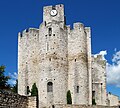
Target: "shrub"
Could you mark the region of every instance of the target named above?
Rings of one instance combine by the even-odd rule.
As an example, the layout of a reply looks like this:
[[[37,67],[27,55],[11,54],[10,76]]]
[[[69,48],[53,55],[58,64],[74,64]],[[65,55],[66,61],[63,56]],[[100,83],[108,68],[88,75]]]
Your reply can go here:
[[[92,105],[96,105],[95,99],[92,99]]]
[[[38,89],[36,85],[36,84],[35,82],[32,86],[31,92],[31,96],[37,96],[38,98]]]
[[[72,99],[70,90],[68,90],[67,93],[67,104],[72,104]]]

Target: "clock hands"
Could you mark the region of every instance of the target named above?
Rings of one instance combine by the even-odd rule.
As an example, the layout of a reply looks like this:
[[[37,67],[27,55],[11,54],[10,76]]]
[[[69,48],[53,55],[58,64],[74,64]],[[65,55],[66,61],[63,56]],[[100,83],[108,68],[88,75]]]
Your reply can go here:
[[[53,9],[55,10],[51,10],[51,14],[50,12],[51,16],[53,16],[53,17],[57,15],[57,10]]]
[[[54,11],[53,12],[52,10],[53,14],[55,14]]]

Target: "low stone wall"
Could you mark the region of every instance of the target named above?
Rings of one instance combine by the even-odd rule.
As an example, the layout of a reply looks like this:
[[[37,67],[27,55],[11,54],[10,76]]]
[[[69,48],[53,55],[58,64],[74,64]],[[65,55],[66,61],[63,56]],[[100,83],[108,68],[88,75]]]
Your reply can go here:
[[[50,108],[120,108],[117,106],[99,106],[101,105],[97,106],[99,105],[92,106],[80,105],[55,105]]]
[[[26,108],[37,108],[37,102],[36,97],[28,97],[28,107]]]
[[[36,101],[36,97],[32,97],[22,96],[11,92],[7,91],[0,90],[0,108],[36,108],[36,104],[37,106]]]
[[[22,96],[11,92],[0,90],[0,108],[37,108],[37,101],[36,97],[32,97]],[[79,105],[67,105],[58,104],[54,105],[48,108],[120,108],[117,106],[96,106],[98,105],[94,106]]]

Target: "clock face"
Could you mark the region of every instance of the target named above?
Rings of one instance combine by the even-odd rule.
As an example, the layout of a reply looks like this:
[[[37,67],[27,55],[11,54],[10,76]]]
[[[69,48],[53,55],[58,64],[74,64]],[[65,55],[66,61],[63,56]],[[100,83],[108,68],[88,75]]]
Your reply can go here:
[[[53,9],[53,11],[52,9],[50,13],[51,15],[52,16],[56,16],[57,14],[57,10]]]

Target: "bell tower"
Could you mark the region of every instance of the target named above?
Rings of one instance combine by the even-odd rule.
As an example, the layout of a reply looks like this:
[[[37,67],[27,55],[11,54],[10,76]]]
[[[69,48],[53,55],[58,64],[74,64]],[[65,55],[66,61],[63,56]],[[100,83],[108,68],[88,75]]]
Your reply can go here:
[[[44,107],[49,106],[56,104],[66,104],[66,97],[68,81],[67,82],[68,76],[68,68],[67,51],[67,47],[68,43],[67,42],[68,40],[67,31],[64,26],[65,26],[64,17],[64,6],[60,4],[61,5],[51,6],[45,6],[43,10],[43,22],[40,26],[39,31],[39,42],[40,50],[39,48],[40,53],[40,57],[41,59],[39,63],[39,88],[38,86],[39,94],[39,102],[40,107]]]
[[[61,24],[64,24],[65,23],[64,12],[64,5],[62,4],[58,4],[60,5],[50,6],[45,6],[43,10],[43,22],[45,22],[47,24],[51,23],[53,21],[57,22]]]

